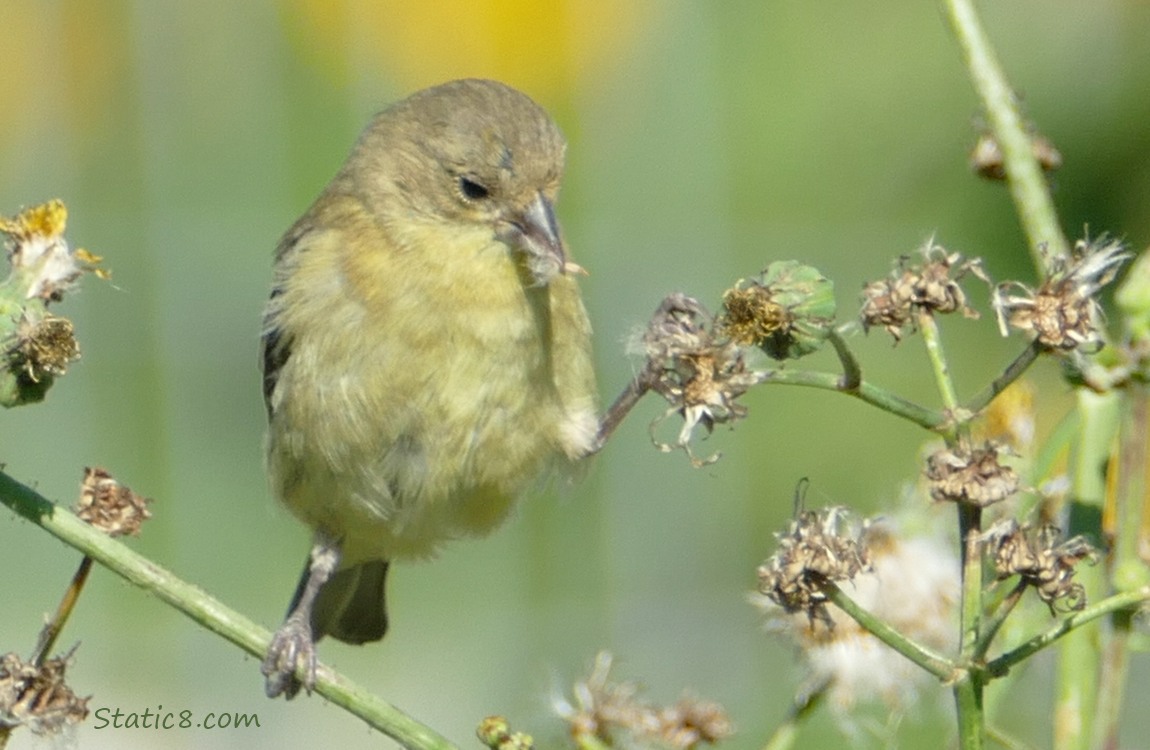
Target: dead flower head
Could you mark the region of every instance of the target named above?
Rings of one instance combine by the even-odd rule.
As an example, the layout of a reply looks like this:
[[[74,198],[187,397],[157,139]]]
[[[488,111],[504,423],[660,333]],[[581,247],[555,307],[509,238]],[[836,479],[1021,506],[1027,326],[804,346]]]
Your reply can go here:
[[[9,366],[20,372],[33,383],[39,383],[46,377],[50,378],[65,375],[68,364],[80,358],[79,346],[75,338],[73,325],[69,319],[47,314],[36,320],[26,311],[18,326],[14,340],[8,351]]]
[[[998,462],[999,448],[994,442],[987,442],[977,448],[946,448],[938,451],[928,457],[925,475],[930,483],[930,494],[935,500],[962,503],[983,507],[1002,501],[1014,494],[1019,489],[1019,479],[1015,470]]]
[[[746,346],[757,346],[774,359],[798,358],[819,350],[833,326],[835,314],[833,283],[812,267],[793,261],[781,261],[769,265],[757,278],[741,280],[723,294],[723,312],[717,322],[717,328],[735,343]]]
[[[894,271],[889,277],[864,285],[861,317],[864,331],[876,326],[884,327],[897,341],[901,340],[903,329],[909,324],[913,326],[913,315],[916,310],[927,310],[941,314],[959,312],[968,318],[978,318],[978,313],[968,306],[966,296],[958,281],[968,273],[984,281],[988,281],[979,259],[965,260],[960,253],[949,253],[931,240],[921,250],[922,264],[911,264],[906,256],[899,260]]]
[[[641,700],[639,686],[630,682],[612,682],[609,678],[613,659],[609,652],[600,652],[596,657],[591,674],[574,684],[574,703],[558,696],[553,702],[555,712],[568,723],[571,735],[576,739],[592,737],[603,743],[611,744],[616,733],[622,733],[632,742],[625,747],[661,747],[676,750],[691,750],[703,744],[714,744],[733,735],[733,727],[724,709],[717,703],[686,695],[675,703],[667,706],[657,706]]]
[[[758,376],[747,368],[741,350],[734,342],[716,335],[711,315],[694,298],[674,293],[664,300],[643,333],[638,345],[646,360],[646,369],[651,375],[650,387],[670,403],[671,407],[651,424],[652,439],[661,450],[683,449],[697,467],[718,459],[718,454],[702,460],[696,458],[689,445],[696,427],[702,425],[709,434],[715,424],[732,422],[746,415],[747,409],[735,400],[758,382]],[[674,445],[663,443],[654,437],[656,428],[672,414],[680,414],[685,422]]]
[[[852,535],[846,525],[847,511],[841,507],[831,507],[818,511],[801,511],[785,533],[777,535],[779,546],[774,555],[758,568],[759,591],[789,613],[804,612],[812,624],[817,621],[829,627],[834,627],[827,609],[827,597],[823,590],[825,582],[850,580],[870,567],[865,547],[859,541],[861,534]]]
[[[1082,585],[1072,580],[1077,564],[1085,560],[1093,563],[1097,558],[1097,553],[1091,544],[1082,536],[1061,540],[1061,529],[1050,524],[1034,527],[1026,525],[1020,526],[1012,519],[989,530],[987,535],[997,577],[1001,580],[1016,575],[1029,585],[1034,587],[1040,599],[1048,605],[1052,614],[1080,610],[1086,606],[1086,594]]]
[[[1094,243],[1081,239],[1075,245],[1070,255],[1047,258],[1047,278],[1037,290],[1015,281],[999,283],[994,292],[993,301],[1002,335],[1007,335],[1010,326],[1026,332],[1048,349],[1067,351],[1077,349],[1093,352],[1105,342],[1101,326],[1103,315],[1096,294],[1116,277],[1119,267],[1132,256],[1119,241],[1104,240]]]
[[[908,637],[940,653],[952,652],[956,647],[960,573],[960,565],[951,546],[941,534],[905,535],[889,520],[870,523],[861,534],[860,546],[866,549],[867,569],[858,573],[844,589],[857,604]],[[852,711],[861,703],[881,701],[888,710],[899,711],[913,704],[921,691],[938,684],[927,673],[885,644],[833,604],[826,605],[831,624],[811,620],[804,612],[788,613],[769,596],[757,592],[748,599],[768,616],[768,629],[784,636],[798,647],[805,669],[805,691],[825,689],[837,719],[849,729],[857,715]],[[919,513],[913,525],[920,526]]]
[[[72,251],[63,235],[66,227],[67,211],[62,201],[55,200],[25,210],[12,219],[0,219],[0,232],[8,236],[8,256],[13,272],[25,289],[25,298],[58,302],[83,273],[90,272],[107,279],[107,271],[97,268],[101,258],[81,249]]]
[[[25,726],[38,735],[53,735],[84,720],[88,714],[87,703],[89,698],[78,698],[65,683],[66,666],[71,654],[61,658],[48,659],[41,665],[25,663],[14,652],[0,656],[0,727],[9,728]]]
[[[86,467],[81,487],[81,496],[74,510],[79,518],[112,536],[138,535],[142,523],[152,517],[147,505],[151,500],[134,493],[131,489],[117,481],[112,475],[102,468]]]
[[[1004,180],[1006,176],[1004,155],[996,139],[991,134],[982,134],[971,152],[969,159],[971,168],[979,175],[985,179],[999,181]],[[1036,133],[1031,136],[1031,146],[1032,154],[1039,164],[1044,173],[1050,173],[1060,168],[1063,162],[1062,155],[1049,139]]]

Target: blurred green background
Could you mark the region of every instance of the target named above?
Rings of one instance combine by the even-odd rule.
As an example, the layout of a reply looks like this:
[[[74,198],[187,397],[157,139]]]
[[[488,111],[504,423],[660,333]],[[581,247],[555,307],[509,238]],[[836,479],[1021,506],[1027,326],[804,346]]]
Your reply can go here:
[[[70,505],[85,465],[102,465],[154,501],[155,518],[132,546],[272,628],[282,616],[308,545],[307,532],[269,498],[261,466],[262,409],[255,356],[275,242],[340,165],[359,129],[382,105],[424,85],[462,76],[498,77],[527,91],[554,114],[571,141],[560,214],[574,258],[591,272],[583,286],[593,322],[604,402],[621,390],[635,366],[623,344],[667,292],[685,290],[714,306],[725,286],[779,258],[804,259],[835,280],[842,318],[854,315],[859,287],[933,234],[947,248],[983,258],[994,278],[1034,278],[1005,188],[973,178],[965,161],[977,134],[978,106],[936,2],[740,2],[461,0],[448,2],[1,0],[0,214],[58,196],[70,206],[69,240],[105,257],[114,282],[90,279],[60,309],[76,321],[84,357],[40,405],[0,414],[0,459],[13,476]],[[324,642],[321,658],[468,747],[479,718],[501,712],[548,748],[563,729],[548,713],[550,696],[583,673],[598,648],[616,652],[618,676],[639,678],[655,700],[673,701],[684,687],[725,704],[740,732],[728,747],[755,748],[786,712],[801,675],[789,646],[766,633],[744,598],[789,513],[796,481],[811,478],[808,502],[887,510],[917,469],[921,432],[852,401],[823,392],[774,388],[748,394],[749,418],[700,446],[725,456],[704,470],[652,449],[646,426],[664,407],[651,399],[632,416],[578,486],[529,499],[516,519],[487,541],[455,543],[433,564],[405,566],[392,573],[392,631],[382,644],[359,648]],[[1028,114],[1065,155],[1054,195],[1068,234],[1113,232],[1140,250],[1150,238],[1150,4],[1136,0],[984,2],[984,18]],[[69,678],[94,708],[259,712],[261,729],[132,731],[78,729],[84,748],[381,747],[390,743],[316,697],[287,704],[264,699],[258,662],[98,567],[61,643],[82,642]],[[78,554],[7,512],[0,519],[0,651],[27,651],[78,562]],[[1001,340],[987,315],[979,322],[948,320],[944,331],[962,394],[972,393],[1009,360],[1020,343]],[[867,376],[912,398],[937,403],[917,339],[893,349],[888,336],[854,339]],[[1031,666],[1001,723],[1037,746],[1049,745],[1048,658]],[[940,689],[904,721],[901,747],[936,748],[949,730],[949,697]],[[1066,390],[1048,363],[1036,369],[1041,429],[1066,409]],[[834,725],[822,715],[802,734],[803,749],[839,744]],[[1150,733],[1146,711],[1127,711],[1127,738]],[[1147,688],[1150,670],[1135,662],[1131,696]],[[973,285],[972,301],[986,311],[986,292]],[[35,746],[25,732],[10,747]]]

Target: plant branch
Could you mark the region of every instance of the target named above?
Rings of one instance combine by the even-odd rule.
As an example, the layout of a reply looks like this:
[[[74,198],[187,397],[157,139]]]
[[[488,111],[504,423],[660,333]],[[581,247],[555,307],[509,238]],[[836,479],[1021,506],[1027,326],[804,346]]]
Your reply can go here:
[[[832,374],[810,371],[773,369],[760,372],[759,382],[772,384],[805,386],[844,393],[892,414],[907,420],[928,430],[937,432],[950,423],[943,414],[936,410],[929,409],[909,401],[889,391],[864,381],[859,382],[854,389],[843,388],[843,377]]]
[[[1005,171],[1012,198],[1027,238],[1031,256],[1040,275],[1046,275],[1041,251],[1044,247],[1057,256],[1068,254],[1068,244],[1060,229],[1048,185],[1032,150],[1031,139],[1017,105],[1017,99],[1003,72],[974,7],[974,0],[944,0],[943,4],[950,27],[960,46],[965,64],[1003,154]]]
[[[978,414],[985,408],[1001,393],[1023,375],[1030,366],[1042,354],[1043,348],[1037,341],[1033,341],[1007,366],[1005,370],[986,387],[967,402],[962,408],[973,414]]]
[[[1114,595],[1067,617],[1045,632],[1034,637],[987,663],[986,668],[987,673],[997,677],[1005,674],[1015,665],[1066,635],[1104,615],[1132,608],[1150,601],[1150,586]]]
[[[17,513],[137,586],[149,592],[209,630],[221,636],[257,658],[263,658],[271,638],[271,633],[209,595],[198,587],[186,582],[93,527],[0,471],[0,501]],[[317,671],[316,692],[353,714],[407,748],[418,750],[448,750],[456,747],[436,732],[323,665]]]
[[[820,588],[832,603],[857,622],[860,626],[890,647],[941,680],[948,681],[956,679],[960,672],[950,660],[907,637],[856,603],[835,582],[827,580]]]

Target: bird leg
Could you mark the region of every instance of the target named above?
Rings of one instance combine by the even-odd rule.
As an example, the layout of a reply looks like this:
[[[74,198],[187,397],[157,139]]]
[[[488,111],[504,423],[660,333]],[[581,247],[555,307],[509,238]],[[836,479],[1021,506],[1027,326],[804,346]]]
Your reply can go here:
[[[283,694],[289,700],[295,696],[302,686],[310,694],[315,684],[317,661],[312,625],[312,611],[317,597],[321,589],[338,567],[341,556],[341,544],[318,532],[311,552],[306,580],[302,581],[286,618],[273,637],[260,670],[266,678],[265,691],[270,699]]]

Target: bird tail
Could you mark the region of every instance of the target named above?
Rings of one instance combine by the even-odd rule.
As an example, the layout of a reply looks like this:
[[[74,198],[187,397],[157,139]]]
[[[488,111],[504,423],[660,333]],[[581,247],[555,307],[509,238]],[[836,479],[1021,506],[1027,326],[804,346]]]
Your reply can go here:
[[[389,563],[383,560],[373,560],[355,566],[336,571],[321,588],[312,609],[311,620],[314,642],[327,635],[340,641],[352,644],[360,644],[382,639],[388,628],[388,621],[385,596],[386,580]],[[309,570],[306,566],[289,610],[293,611],[306,585]]]

